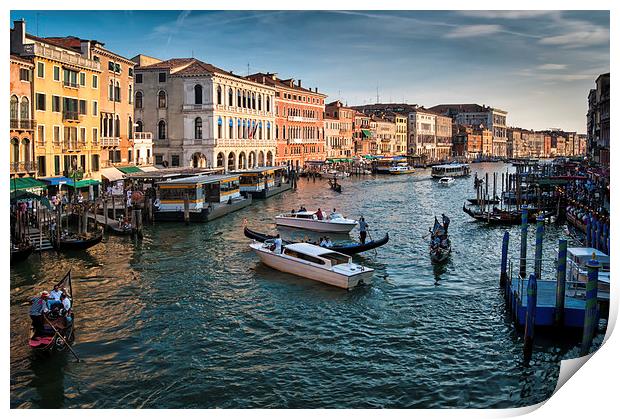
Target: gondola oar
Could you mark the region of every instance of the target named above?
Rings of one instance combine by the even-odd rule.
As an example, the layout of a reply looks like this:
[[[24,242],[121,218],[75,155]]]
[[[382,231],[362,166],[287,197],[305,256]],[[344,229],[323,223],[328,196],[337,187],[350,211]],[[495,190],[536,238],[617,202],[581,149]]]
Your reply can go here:
[[[77,362],[80,362],[80,359],[74,351],[66,340],[59,332],[49,320],[45,315],[43,317],[52,328],[54,330],[55,334],[59,336],[74,356],[76,358]]]

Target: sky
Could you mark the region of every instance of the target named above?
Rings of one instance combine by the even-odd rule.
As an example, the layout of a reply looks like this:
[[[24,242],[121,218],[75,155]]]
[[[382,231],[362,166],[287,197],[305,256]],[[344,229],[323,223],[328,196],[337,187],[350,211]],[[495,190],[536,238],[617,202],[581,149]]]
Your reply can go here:
[[[403,102],[429,107],[443,103],[475,103],[488,105],[508,111],[507,125],[531,129],[561,128],[570,131],[585,132],[588,93],[599,74],[609,72],[609,11],[209,11],[166,11],[11,11],[11,20],[25,18],[28,33],[40,36],[73,36],[105,42],[106,48],[129,58],[141,53],[163,59],[192,56],[240,75],[258,72],[276,72],[280,78],[301,79],[304,87],[317,88],[328,96],[328,101],[339,99],[349,105],[376,103]]]

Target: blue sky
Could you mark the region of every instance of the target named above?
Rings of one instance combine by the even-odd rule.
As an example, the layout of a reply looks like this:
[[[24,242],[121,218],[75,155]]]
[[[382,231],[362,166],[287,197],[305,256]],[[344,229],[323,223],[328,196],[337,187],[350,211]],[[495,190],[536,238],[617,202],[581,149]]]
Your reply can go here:
[[[441,103],[480,103],[508,110],[508,125],[537,129],[554,127],[584,132],[587,107],[587,94],[598,74],[609,71],[609,11],[350,11],[11,11],[11,19],[26,18],[28,32],[40,36],[61,36],[70,35],[103,41],[109,49],[128,57],[141,53],[161,58],[192,56],[244,76],[249,71],[277,72],[280,77],[300,79],[305,87],[317,87],[332,100],[339,99],[352,105],[376,102],[378,88],[380,101],[417,103],[428,107]]]

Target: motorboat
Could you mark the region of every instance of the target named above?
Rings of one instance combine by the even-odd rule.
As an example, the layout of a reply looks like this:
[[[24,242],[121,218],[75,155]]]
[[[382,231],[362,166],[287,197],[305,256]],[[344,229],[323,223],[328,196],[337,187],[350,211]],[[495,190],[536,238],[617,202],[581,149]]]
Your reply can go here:
[[[345,233],[349,233],[353,228],[357,226],[357,221],[352,219],[347,219],[341,214],[337,213],[333,213],[329,215],[322,211],[322,220],[317,216],[316,212],[304,211],[285,213],[275,216],[276,226],[282,226],[302,229],[320,232]]]
[[[591,247],[568,247],[567,252],[566,280],[576,291],[576,295],[581,296],[585,298],[585,285],[588,279],[587,263],[594,258],[600,263],[600,267],[598,275],[598,299],[609,300],[610,288],[610,259],[608,255],[601,251]]]
[[[410,174],[415,172],[415,169],[407,164],[408,163],[400,163],[397,165],[393,166],[388,169],[388,173],[392,175],[406,174]]]
[[[431,173],[432,178],[442,178],[448,176],[453,177],[470,176],[470,168],[468,164],[450,163],[452,164],[448,164],[432,166]]]
[[[443,177],[439,179],[438,184],[441,186],[451,186],[455,181],[456,180],[452,177]]]
[[[258,255],[262,262],[271,268],[345,289],[350,289],[358,285],[371,283],[374,270],[352,262],[352,257],[326,248],[306,243],[298,243],[285,245],[278,249],[272,239],[263,243],[254,242],[249,245]]]
[[[335,170],[329,170],[325,175],[325,177],[330,178],[345,178],[350,176],[350,173],[346,172],[339,171]]]

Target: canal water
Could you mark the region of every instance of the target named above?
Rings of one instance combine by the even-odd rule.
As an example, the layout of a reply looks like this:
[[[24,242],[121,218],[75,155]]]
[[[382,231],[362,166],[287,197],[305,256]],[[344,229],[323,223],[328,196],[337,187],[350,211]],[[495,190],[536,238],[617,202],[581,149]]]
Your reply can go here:
[[[441,187],[430,179],[430,171],[421,169],[414,175],[367,177],[343,180],[342,195],[330,190],[325,180],[300,180],[298,190],[271,198],[209,224],[160,224],[147,228],[142,242],[115,236],[80,255],[37,254],[11,271],[11,407],[176,408],[356,408],[363,407],[416,408],[499,408],[531,405],[549,398],[556,385],[560,360],[578,356],[578,339],[537,339],[529,367],[522,362],[522,337],[513,327],[505,313],[504,301],[498,286],[501,240],[505,228],[482,226],[460,210],[466,198],[474,197],[473,178],[460,178],[450,187]],[[351,217],[365,216],[373,239],[389,233],[388,245],[355,258],[357,262],[376,269],[372,285],[347,291],[272,270],[259,262],[242,233],[244,220],[257,231],[274,232],[273,216],[288,211],[303,204],[307,209],[335,209]],[[27,346],[29,322],[26,300],[62,276],[72,268],[76,318],[75,349],[83,361],[77,364],[69,353],[46,357],[34,356]],[[451,218],[450,231],[454,252],[445,267],[435,267],[430,263],[426,236],[435,216],[444,213]],[[544,257],[552,258],[563,228],[546,225]],[[472,164],[473,172],[506,171],[507,164]],[[511,227],[511,254],[518,257],[518,227]],[[533,255],[534,231],[531,227],[529,255]]]

